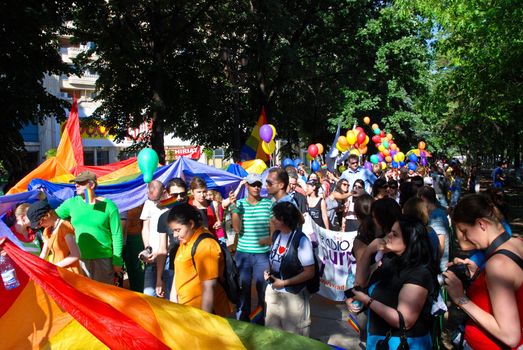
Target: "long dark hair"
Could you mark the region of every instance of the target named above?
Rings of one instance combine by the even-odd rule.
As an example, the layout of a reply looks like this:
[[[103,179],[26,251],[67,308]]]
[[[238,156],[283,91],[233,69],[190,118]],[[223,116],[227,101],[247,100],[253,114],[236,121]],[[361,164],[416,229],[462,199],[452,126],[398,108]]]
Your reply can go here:
[[[377,200],[373,202],[371,210],[373,215],[377,222],[380,226],[382,231],[382,235],[387,234],[391,230],[393,225],[402,215],[400,205],[393,199],[388,197]]]
[[[362,242],[368,245],[375,237],[375,231],[374,224],[372,218],[371,211],[373,200],[372,196],[365,193],[355,199],[354,206],[354,212],[359,222],[358,234],[356,238]]]
[[[395,258],[396,262],[392,265],[396,272],[399,272],[405,269],[421,266],[426,267],[435,279],[439,271],[439,267],[434,258],[433,250],[430,243],[426,226],[422,221],[416,218],[408,216],[401,216],[398,221],[400,226],[403,241],[406,247],[406,249],[402,255]]]
[[[503,221],[503,215],[489,196],[481,194],[470,194],[463,197],[458,203],[454,209],[452,216],[452,220],[453,224],[462,223],[469,225],[474,225],[477,219],[485,218],[498,223]]]

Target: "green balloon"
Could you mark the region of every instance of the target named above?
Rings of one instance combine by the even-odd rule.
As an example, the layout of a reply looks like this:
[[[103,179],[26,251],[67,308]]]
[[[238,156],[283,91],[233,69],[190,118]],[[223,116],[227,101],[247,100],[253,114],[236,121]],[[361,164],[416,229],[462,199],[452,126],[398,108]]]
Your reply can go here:
[[[386,149],[390,148],[389,147],[389,145],[388,141],[383,141],[382,144],[385,148]]]
[[[139,153],[137,159],[138,165],[143,175],[144,182],[148,183],[152,181],[154,172],[158,165],[159,159],[157,153],[153,149],[149,148],[143,148]]]

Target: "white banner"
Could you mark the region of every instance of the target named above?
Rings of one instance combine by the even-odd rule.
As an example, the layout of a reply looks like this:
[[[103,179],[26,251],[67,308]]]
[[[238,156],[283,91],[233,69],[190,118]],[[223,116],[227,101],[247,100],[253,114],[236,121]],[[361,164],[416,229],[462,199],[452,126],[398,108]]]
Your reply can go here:
[[[352,254],[353,242],[358,232],[343,232],[327,230],[317,225],[308,214],[304,214],[305,220],[302,230],[312,241],[317,243],[315,250],[318,260],[320,268],[320,289],[318,293],[324,297],[334,301],[345,301],[344,291],[352,287],[353,281],[356,270],[356,261]]]

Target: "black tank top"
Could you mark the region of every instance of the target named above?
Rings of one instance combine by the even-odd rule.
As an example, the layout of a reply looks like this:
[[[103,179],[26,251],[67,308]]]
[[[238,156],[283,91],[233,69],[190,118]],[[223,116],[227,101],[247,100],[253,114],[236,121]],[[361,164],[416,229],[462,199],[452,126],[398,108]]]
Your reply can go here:
[[[322,216],[321,209],[321,203],[324,199],[320,199],[314,207],[309,207],[308,211],[310,215],[316,224],[323,228],[325,227]]]

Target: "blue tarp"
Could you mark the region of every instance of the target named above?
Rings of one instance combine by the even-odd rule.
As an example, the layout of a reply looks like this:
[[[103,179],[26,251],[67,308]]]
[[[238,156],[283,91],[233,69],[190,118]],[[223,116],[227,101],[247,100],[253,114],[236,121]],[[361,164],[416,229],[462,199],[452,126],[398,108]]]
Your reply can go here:
[[[240,165],[233,163],[229,165],[226,171],[233,174],[243,178],[245,178],[248,174]]]

